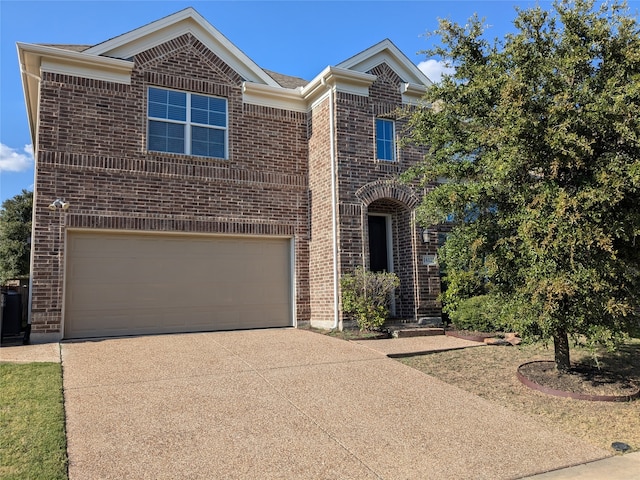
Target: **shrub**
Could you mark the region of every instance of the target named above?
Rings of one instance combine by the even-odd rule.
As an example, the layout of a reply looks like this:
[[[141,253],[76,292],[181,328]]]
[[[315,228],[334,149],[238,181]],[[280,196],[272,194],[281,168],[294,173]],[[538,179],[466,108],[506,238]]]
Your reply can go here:
[[[457,305],[456,309],[449,312],[449,316],[451,321],[457,329],[484,332],[490,332],[499,331],[502,327],[502,323],[500,320],[500,310],[496,300],[492,297],[488,295],[480,295],[461,300]]]
[[[343,311],[354,317],[361,331],[376,329],[382,326],[389,313],[388,303],[389,295],[400,283],[399,278],[393,273],[368,271],[361,267],[357,267],[353,273],[342,275],[341,282]]]

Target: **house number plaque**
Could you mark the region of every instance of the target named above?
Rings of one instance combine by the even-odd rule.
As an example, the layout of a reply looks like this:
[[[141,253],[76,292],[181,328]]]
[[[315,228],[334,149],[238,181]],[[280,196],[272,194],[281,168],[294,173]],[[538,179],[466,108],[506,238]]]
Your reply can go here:
[[[437,265],[437,255],[424,255],[422,258],[422,264],[428,266],[432,266]]]

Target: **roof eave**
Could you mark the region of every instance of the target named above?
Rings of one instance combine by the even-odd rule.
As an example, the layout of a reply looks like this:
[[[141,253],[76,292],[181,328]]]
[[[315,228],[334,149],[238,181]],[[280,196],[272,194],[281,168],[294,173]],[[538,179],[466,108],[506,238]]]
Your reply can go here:
[[[293,89],[280,87],[276,87],[248,82],[243,82],[243,103],[279,108],[292,111],[303,112],[307,111],[307,105],[301,93],[301,87]]]
[[[326,92],[328,88],[332,88],[336,91],[364,96],[369,96],[369,88],[378,77],[374,75],[350,70],[333,66],[328,66],[307,85],[301,89],[302,95],[310,105],[319,98]]]

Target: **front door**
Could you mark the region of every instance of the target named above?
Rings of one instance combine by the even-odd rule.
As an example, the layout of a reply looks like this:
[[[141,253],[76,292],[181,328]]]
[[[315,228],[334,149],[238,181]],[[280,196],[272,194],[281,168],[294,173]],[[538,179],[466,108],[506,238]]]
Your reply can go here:
[[[369,242],[370,264],[370,270],[374,272],[392,271],[389,264],[387,225],[387,217],[382,215],[370,215],[368,218]]]

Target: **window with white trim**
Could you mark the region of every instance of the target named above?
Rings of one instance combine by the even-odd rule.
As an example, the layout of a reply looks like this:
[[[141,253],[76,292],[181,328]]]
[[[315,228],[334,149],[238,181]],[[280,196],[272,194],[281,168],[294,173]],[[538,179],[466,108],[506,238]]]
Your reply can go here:
[[[219,97],[206,96],[197,94],[153,87],[148,88],[148,131],[147,146],[148,150],[226,159],[227,155],[228,132],[227,127],[227,100]]]
[[[391,120],[376,118],[376,157],[378,160],[391,161],[395,161],[395,126],[394,121]]]

